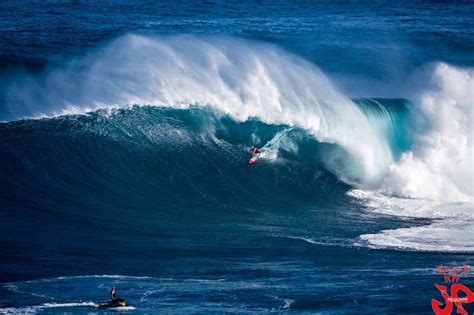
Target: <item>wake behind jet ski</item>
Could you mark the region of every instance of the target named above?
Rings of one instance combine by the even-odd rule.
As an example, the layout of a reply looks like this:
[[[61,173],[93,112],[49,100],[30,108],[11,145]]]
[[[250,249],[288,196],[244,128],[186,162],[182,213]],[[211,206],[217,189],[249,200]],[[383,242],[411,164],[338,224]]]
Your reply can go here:
[[[109,301],[108,303],[99,304],[98,308],[114,308],[125,307],[129,306],[126,303],[125,299],[121,298],[118,298],[113,301]]]

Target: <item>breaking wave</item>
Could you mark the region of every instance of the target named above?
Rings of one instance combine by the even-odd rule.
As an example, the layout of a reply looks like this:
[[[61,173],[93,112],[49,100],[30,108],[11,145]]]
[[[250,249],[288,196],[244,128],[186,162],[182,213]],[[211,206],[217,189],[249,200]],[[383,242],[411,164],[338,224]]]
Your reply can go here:
[[[376,205],[377,196],[440,202],[446,218],[452,219],[450,203],[462,202],[466,213],[471,213],[474,195],[473,164],[473,70],[437,63],[423,69],[412,80],[417,83],[408,99],[350,99],[338,91],[327,76],[311,63],[271,45],[232,38],[184,36],[156,37],[127,35],[85,56],[65,60],[37,74],[14,73],[2,94],[6,104],[0,115],[5,122],[0,125],[2,163],[9,166],[0,178],[3,188],[2,199],[8,201],[12,194],[24,202],[34,200],[39,188],[47,182],[60,192],[74,198],[93,187],[101,187],[113,195],[125,194],[138,200],[152,190],[167,194],[170,200],[185,195],[190,200],[204,199],[219,202],[231,200],[252,201],[251,195],[280,195],[282,188],[288,198],[301,198],[302,194],[321,196],[324,190],[349,185],[373,196],[369,208],[386,208],[383,203]],[[276,191],[268,179],[259,179],[265,188],[255,188],[258,193],[245,190],[245,178],[239,173],[245,165],[245,149],[254,144],[264,147],[263,167],[281,177]],[[309,168],[324,176],[315,181],[300,181]],[[388,213],[403,216],[409,206]],[[436,218],[427,210],[417,217]],[[367,201],[367,194],[356,194],[351,196]],[[298,181],[298,195],[291,186]],[[55,117],[47,119],[23,120],[28,118]],[[218,190],[210,184],[223,183]],[[202,181],[203,172],[210,178]],[[98,195],[96,200],[107,200]],[[169,180],[164,186],[162,178]],[[293,165],[291,169],[281,165]]]

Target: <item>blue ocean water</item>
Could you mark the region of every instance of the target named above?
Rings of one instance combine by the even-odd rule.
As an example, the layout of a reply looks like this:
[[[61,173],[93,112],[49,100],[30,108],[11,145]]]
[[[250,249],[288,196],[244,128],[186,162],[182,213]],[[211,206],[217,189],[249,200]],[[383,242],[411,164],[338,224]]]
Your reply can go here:
[[[0,2],[0,234],[0,313],[99,313],[98,304],[107,300],[110,286],[132,306],[129,313],[248,313],[291,312],[333,314],[431,314],[431,299],[443,299],[434,285],[444,280],[434,269],[439,265],[474,265],[472,136],[472,88],[474,5],[470,1],[448,2],[334,2],[330,1],[264,2],[191,1],[187,2],[76,1]],[[264,153],[256,165],[247,165],[251,145],[261,146]],[[474,289],[473,274],[462,275],[462,282]],[[432,144],[439,154],[432,158]],[[431,110],[439,99],[441,107]],[[472,313],[473,304],[464,305]]]

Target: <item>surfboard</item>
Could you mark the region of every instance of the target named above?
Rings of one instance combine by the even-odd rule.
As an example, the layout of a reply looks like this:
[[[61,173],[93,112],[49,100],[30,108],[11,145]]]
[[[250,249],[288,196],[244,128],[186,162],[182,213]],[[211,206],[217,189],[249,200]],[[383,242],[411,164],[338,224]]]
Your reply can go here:
[[[253,157],[249,159],[248,164],[255,164],[258,159],[260,155],[261,154],[257,154],[253,156],[251,156]]]

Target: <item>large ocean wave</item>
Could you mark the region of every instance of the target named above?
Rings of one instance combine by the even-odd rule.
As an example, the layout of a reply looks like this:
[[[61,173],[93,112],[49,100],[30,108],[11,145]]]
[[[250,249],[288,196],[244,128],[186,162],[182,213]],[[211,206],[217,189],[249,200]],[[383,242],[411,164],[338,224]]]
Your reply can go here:
[[[264,196],[295,202],[325,196],[337,187],[362,189],[350,195],[366,201],[371,208],[386,209],[386,198],[417,199],[441,203],[444,222],[460,222],[459,214],[449,205],[463,203],[463,220],[472,220],[473,185],[473,71],[439,63],[428,66],[413,78],[410,100],[351,99],[340,93],[327,76],[311,63],[270,45],[236,39],[187,36],[153,37],[127,35],[82,57],[69,60],[33,75],[14,73],[3,93],[6,105],[0,117],[10,122],[1,124],[3,163],[9,167],[2,173],[3,199],[37,203],[39,193],[52,203],[57,194],[68,196],[69,200],[79,199],[84,192],[90,194],[99,187],[101,192],[87,201],[104,203],[124,195],[143,203],[153,194],[167,195],[159,201],[170,206],[177,200],[200,202],[255,204]],[[251,190],[247,186],[245,149],[254,144],[262,146],[266,153],[262,160],[260,173],[253,180]],[[405,204],[395,212],[391,210],[386,213],[403,216],[419,207]],[[420,211],[416,217],[437,218],[428,210]],[[420,248],[421,238],[413,245],[402,244],[407,248]],[[46,116],[57,118],[26,120],[17,119]],[[399,237],[393,242],[384,242],[384,246],[396,246]],[[49,185],[46,191],[37,188]]]

